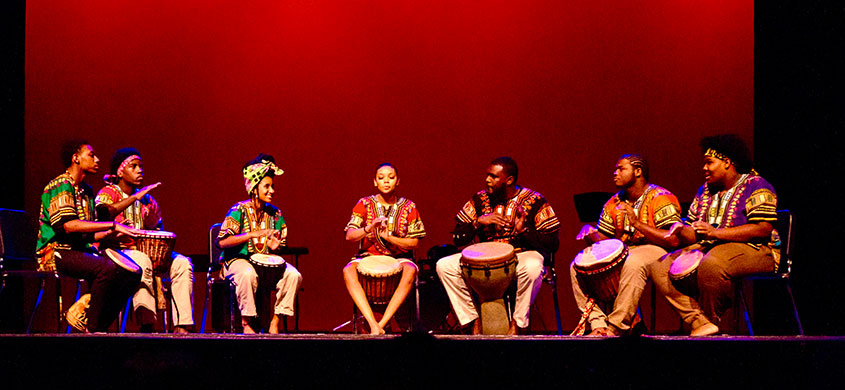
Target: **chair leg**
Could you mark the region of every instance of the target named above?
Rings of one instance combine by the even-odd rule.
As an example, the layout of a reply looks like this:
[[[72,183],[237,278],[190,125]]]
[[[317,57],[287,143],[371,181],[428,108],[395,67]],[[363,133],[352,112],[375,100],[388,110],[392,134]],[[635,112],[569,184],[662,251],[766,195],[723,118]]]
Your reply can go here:
[[[229,304],[229,314],[230,318],[229,327],[229,333],[235,333],[235,315],[236,299],[235,286],[230,280],[229,285],[229,291],[230,295]]]
[[[26,334],[30,334],[32,329],[33,323],[42,299],[45,287],[46,282],[46,278],[42,278],[38,295],[36,301],[35,305],[31,314],[26,330]]]
[[[560,310],[558,294],[557,293],[557,285],[556,275],[553,275],[554,279],[551,285],[552,287],[553,300],[555,311],[557,329],[557,333],[560,337],[562,334],[562,327]]]
[[[738,284],[737,289],[739,297],[739,304],[741,307],[740,311],[743,313],[745,322],[746,322],[748,332],[750,336],[754,336],[752,322],[749,315],[749,306],[746,300],[744,289],[743,281],[741,280],[737,282]],[[738,323],[739,319],[737,316],[736,320]]]
[[[211,278],[207,278],[207,284],[206,295],[204,300],[202,321],[201,324],[200,333],[205,333],[206,325],[207,321],[210,296],[212,292],[212,288],[213,282]]]
[[[788,278],[785,282],[786,284],[786,288],[792,304],[794,316],[798,327],[799,335],[804,335],[803,327],[801,322],[799,316],[796,303],[792,292],[790,280],[789,282]]]
[[[55,284],[56,292],[56,308],[57,324],[56,333],[61,333],[62,329],[63,316],[63,299],[61,283],[61,277],[56,273],[54,273]]]

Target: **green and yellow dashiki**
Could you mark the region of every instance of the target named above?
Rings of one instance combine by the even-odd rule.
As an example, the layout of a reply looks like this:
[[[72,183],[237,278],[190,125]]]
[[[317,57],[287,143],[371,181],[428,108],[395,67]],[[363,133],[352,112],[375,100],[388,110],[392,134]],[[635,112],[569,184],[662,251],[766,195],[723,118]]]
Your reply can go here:
[[[92,188],[84,182],[75,185],[70,173],[66,172],[49,182],[43,191],[41,198],[41,207],[39,219],[39,229],[36,250],[36,256],[39,266],[39,270],[46,271],[55,270],[55,249],[93,252],[93,233],[66,233],[63,227],[65,223],[74,220],[94,221],[95,217]]]
[[[222,224],[217,240],[221,240],[227,237],[249,232],[267,229],[274,229],[280,232],[281,247],[286,245],[287,229],[285,222],[280,213],[278,208],[270,204],[265,204],[263,212],[259,220],[258,213],[249,199],[238,203],[231,207]],[[223,248],[219,260],[227,266],[236,258],[247,259],[254,253],[270,253],[269,248],[266,244],[266,237],[249,239],[246,243],[229,248]]]

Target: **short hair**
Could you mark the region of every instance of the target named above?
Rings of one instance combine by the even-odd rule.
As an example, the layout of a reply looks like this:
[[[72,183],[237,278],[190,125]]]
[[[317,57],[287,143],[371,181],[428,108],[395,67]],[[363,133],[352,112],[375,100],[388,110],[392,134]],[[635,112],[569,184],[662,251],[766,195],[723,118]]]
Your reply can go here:
[[[388,162],[383,162],[378,165],[377,166],[374,171],[374,177],[377,176],[378,171],[383,167],[388,166],[392,168],[396,174],[397,179],[399,175],[398,170],[392,163]]]
[[[67,141],[62,145],[61,150],[61,158],[62,166],[65,167],[72,165],[73,156],[77,154],[84,145],[90,145],[88,141],[84,139],[72,139]]]
[[[125,147],[117,150],[113,156],[110,165],[110,173],[114,175],[121,164],[125,159],[131,156],[136,155],[140,157],[141,155],[139,151],[133,147]]]
[[[620,161],[626,158],[634,168],[640,168],[642,172],[643,177],[647,182],[649,179],[649,169],[647,160],[641,155],[636,153],[622,155],[617,161]]]
[[[518,179],[518,175],[519,173],[517,164],[513,158],[507,156],[503,156],[495,159],[490,162],[490,165],[501,165],[507,176],[513,176],[515,183]]]
[[[704,137],[700,143],[702,153],[706,153],[710,149],[730,159],[739,173],[748,173],[752,170],[753,163],[750,156],[750,152],[745,142],[737,134],[721,134],[719,135]]]

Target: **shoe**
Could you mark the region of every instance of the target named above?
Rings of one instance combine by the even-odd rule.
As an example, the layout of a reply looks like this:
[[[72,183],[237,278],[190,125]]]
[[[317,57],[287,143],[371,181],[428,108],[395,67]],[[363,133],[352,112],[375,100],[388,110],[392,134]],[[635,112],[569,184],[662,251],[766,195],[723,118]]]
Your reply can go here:
[[[707,323],[707,324],[700,326],[696,328],[691,331],[690,336],[694,337],[707,336],[713,335],[719,332],[719,328],[715,324]]]
[[[91,297],[90,292],[80,297],[68,310],[65,317],[69,325],[75,329],[83,333],[88,333],[87,322],[87,310],[88,310]]]

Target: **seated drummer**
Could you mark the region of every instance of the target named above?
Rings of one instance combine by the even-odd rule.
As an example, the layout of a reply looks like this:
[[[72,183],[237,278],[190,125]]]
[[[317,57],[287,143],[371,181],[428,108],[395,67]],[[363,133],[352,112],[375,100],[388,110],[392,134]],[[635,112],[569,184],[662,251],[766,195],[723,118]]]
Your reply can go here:
[[[157,183],[141,188],[144,178],[143,163],[139,152],[133,147],[118,149],[111,160],[110,173],[104,177],[107,185],[98,192],[95,199],[98,214],[105,220],[113,219],[117,223],[143,230],[162,230],[163,224],[159,207],[149,192],[161,184]],[[192,303],[193,281],[193,266],[190,259],[174,251],[171,255],[173,260],[169,273],[172,282],[174,333],[188,333],[194,324]],[[127,250],[131,242],[120,242],[111,240],[102,242],[101,247],[122,248],[142,269],[141,283],[133,297],[134,313],[142,332],[152,332],[157,310],[154,296],[155,292],[153,285],[153,264],[148,256],[136,250]]]
[[[499,157],[490,162],[486,172],[486,189],[478,192],[466,203],[456,216],[457,222],[453,237],[456,246],[471,244],[476,237],[482,242],[495,241],[509,243],[518,249],[516,301],[508,333],[512,335],[525,333],[529,324],[529,310],[541,285],[544,272],[544,260],[557,250],[559,245],[559,222],[551,206],[540,193],[517,185],[518,169],[516,162],[511,157]],[[463,278],[460,265],[461,252],[441,259],[436,264],[437,272],[444,286],[460,325],[465,328],[471,325],[473,334],[481,334],[481,325],[478,320],[478,309],[473,301],[470,290]],[[514,212],[497,212],[497,208]]]
[[[691,297],[704,313],[706,324],[699,326],[693,324],[693,336],[719,333],[720,316],[730,307],[733,296],[732,279],[751,274],[776,271],[780,257],[780,250],[775,245],[779,240],[772,224],[777,220],[777,199],[774,187],[753,170],[749,151],[744,141],[738,135],[726,134],[703,138],[700,144],[704,157],[703,171],[706,182],[699,189],[689,211],[686,223],[677,222],[670,229],[670,234],[680,239],[682,244],[689,245],[685,250],[698,249],[705,253],[697,270],[698,297]],[[680,255],[682,249],[667,255],[654,265],[653,273],[668,274],[672,261]],[[657,283],[662,294],[683,296],[669,283]]]
[[[620,271],[618,291],[609,316],[596,305],[588,314],[587,320],[591,329],[590,335],[608,336],[626,334],[630,332],[642,292],[649,278],[653,278],[648,271],[648,266],[677,246],[679,241],[676,237],[664,237],[669,227],[680,220],[680,206],[676,196],[662,187],[649,183],[649,168],[646,160],[638,154],[625,154],[617,160],[613,176],[614,185],[620,190],[604,204],[596,227],[585,225],[575,239],[584,240],[588,246],[599,241],[613,238],[618,239],[628,246],[629,253]],[[576,275],[574,260],[570,266],[571,283],[577,306],[584,312],[588,301]],[[674,300],[670,298],[670,303],[683,313],[692,313],[688,299]]]
[[[285,222],[277,208],[271,204],[274,192],[274,177],[283,174],[283,170],[276,166],[274,157],[262,153],[244,165],[243,172],[245,187],[250,199],[239,202],[230,208],[224,220],[218,237],[220,246],[223,250],[220,259],[223,264],[223,275],[234,282],[236,295],[241,314],[244,333],[255,333],[256,319],[258,315],[255,300],[255,295],[259,282],[257,272],[248,260],[252,254],[273,254],[285,246],[287,231]],[[283,275],[278,281],[260,281],[275,283],[276,291],[274,314],[268,330],[269,333],[278,333],[282,316],[293,316],[295,297],[303,277],[292,264],[287,263]]]
[[[371,334],[383,334],[385,327],[408,295],[418,270],[413,260],[413,250],[418,247],[419,240],[425,236],[424,226],[414,202],[398,196],[396,190],[399,183],[398,171],[391,163],[381,163],[376,169],[373,183],[378,193],[359,200],[353,208],[351,218],[345,229],[347,241],[359,241],[359,251],[357,256],[344,267],[343,274],[346,287],[355,304],[367,321]],[[371,307],[359,281],[357,269],[360,258],[372,255],[387,255],[398,259],[402,268],[401,279],[387,306],[381,319],[376,321]]]
[[[87,280],[90,286],[90,299],[87,311],[87,324],[84,332],[106,332],[128,299],[136,289],[141,276],[123,269],[106,256],[101,256],[92,244],[107,235],[134,236],[137,230],[109,221],[96,221],[92,188],[83,181],[87,175],[96,174],[99,167],[99,160],[90,144],[81,140],[67,142],[62,149],[62,164],[69,164],[66,171],[48,183],[42,194],[36,257],[39,263],[39,269],[46,271],[57,270],[63,275]]]

